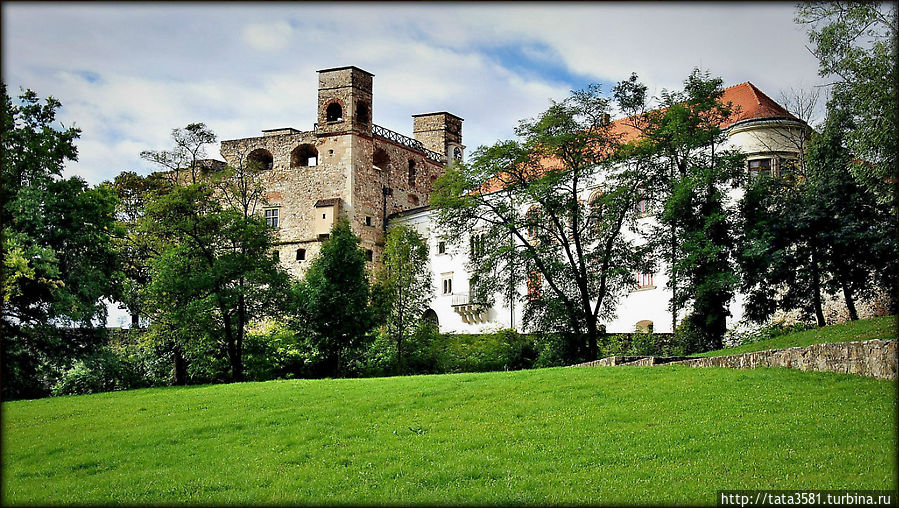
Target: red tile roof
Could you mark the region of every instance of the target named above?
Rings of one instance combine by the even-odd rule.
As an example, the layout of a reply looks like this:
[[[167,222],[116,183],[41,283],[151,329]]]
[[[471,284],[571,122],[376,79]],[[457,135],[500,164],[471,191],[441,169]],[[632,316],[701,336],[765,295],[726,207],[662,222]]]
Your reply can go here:
[[[723,104],[732,103],[733,111],[729,118],[721,123],[720,127],[727,128],[739,122],[750,120],[757,120],[769,118],[787,118],[798,120],[797,118],[751,83],[747,81],[724,89],[720,100]],[[623,118],[611,122],[611,134],[621,134],[621,142],[629,142],[639,137],[639,131],[628,123],[628,118]],[[492,192],[498,190],[504,186],[503,175],[498,175],[484,183],[480,188],[480,192]],[[550,169],[550,161],[541,164],[546,170]]]

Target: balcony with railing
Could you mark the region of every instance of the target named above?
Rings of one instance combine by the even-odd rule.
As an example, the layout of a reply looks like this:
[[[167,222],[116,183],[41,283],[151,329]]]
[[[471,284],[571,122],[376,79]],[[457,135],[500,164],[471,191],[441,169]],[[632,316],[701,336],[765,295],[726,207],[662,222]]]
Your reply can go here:
[[[486,321],[486,316],[489,306],[474,292],[452,293],[451,305],[454,311],[462,317],[463,322],[468,323],[480,323]]]

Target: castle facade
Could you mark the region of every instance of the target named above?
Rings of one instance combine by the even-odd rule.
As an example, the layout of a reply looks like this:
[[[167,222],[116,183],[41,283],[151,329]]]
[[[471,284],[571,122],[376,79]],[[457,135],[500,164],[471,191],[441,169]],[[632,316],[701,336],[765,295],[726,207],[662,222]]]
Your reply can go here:
[[[521,281],[517,299],[498,294],[490,306],[472,300],[467,264],[471,237],[448,240],[441,237],[428,201],[434,182],[445,170],[448,163],[463,159],[462,118],[447,112],[413,115],[413,138],[373,124],[373,74],[353,66],[319,70],[317,123],[309,132],[288,128],[264,130],[262,136],[222,141],[222,155],[231,166],[253,161],[262,165],[266,202],[263,212],[268,223],[278,229],[277,254],[283,266],[296,276],[301,276],[319,251],[337,217],[346,216],[367,254],[370,270],[377,270],[387,228],[392,224],[406,224],[418,230],[429,244],[433,299],[426,316],[438,322],[442,332],[477,333],[504,327],[526,330],[521,302],[528,293],[527,281]],[[730,146],[747,154],[747,170],[751,176],[780,174],[790,170],[800,157],[809,127],[749,82],[726,88],[722,100],[736,105],[735,114],[723,124]],[[673,332],[664,268],[654,273],[634,274],[634,288],[620,303],[615,321],[605,324],[609,333],[623,333],[641,330]],[[743,299],[739,294],[731,304],[729,325],[743,318]],[[592,191],[588,188],[580,199],[589,203]],[[743,191],[735,187],[730,198],[735,201]]]

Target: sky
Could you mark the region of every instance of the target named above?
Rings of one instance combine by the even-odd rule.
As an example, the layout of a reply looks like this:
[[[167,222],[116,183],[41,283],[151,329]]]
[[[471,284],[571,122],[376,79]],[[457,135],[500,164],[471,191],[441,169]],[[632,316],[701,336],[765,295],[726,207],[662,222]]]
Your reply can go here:
[[[373,121],[379,125],[412,136],[412,115],[446,110],[464,118],[463,141],[469,153],[478,146],[513,137],[518,120],[536,116],[551,103],[593,82],[606,91],[635,71],[653,94],[678,88],[696,66],[724,79],[725,87],[749,80],[776,100],[789,89],[808,89],[822,83],[803,28],[794,23],[794,4],[783,2],[720,3],[590,2],[566,3],[212,3],[82,3],[2,2],[2,78],[13,96],[22,88],[34,90],[40,97],[53,96],[63,104],[58,116],[61,125],[81,127],[78,161],[67,164],[65,176],[77,175],[95,185],[125,170],[146,174],[155,169],[139,157],[140,151],[171,149],[171,130],[197,121],[207,124],[221,140],[257,136],[265,129],[288,127],[309,131],[316,120],[318,69],[354,65],[374,74]],[[218,144],[209,146],[207,156],[221,160]]]

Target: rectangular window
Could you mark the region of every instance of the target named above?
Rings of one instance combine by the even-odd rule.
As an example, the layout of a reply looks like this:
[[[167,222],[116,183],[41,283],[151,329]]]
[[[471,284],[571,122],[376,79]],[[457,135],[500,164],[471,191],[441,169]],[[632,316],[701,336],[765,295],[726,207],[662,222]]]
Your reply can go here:
[[[653,273],[640,273],[636,275],[637,288],[647,288],[654,287],[653,279],[654,275]]]
[[[280,260],[279,251],[276,250],[272,252],[272,259],[277,262]]]
[[[771,177],[771,161],[770,157],[765,159],[756,159],[748,161],[749,167],[750,180],[754,180],[760,177]]]
[[[452,280],[451,276],[445,276],[443,279],[443,294],[447,295],[452,294]]]
[[[366,259],[368,262],[372,262],[373,260],[373,251],[369,249],[367,249],[366,252]]]
[[[279,227],[279,209],[277,208],[264,209],[264,214],[265,220],[267,225],[271,227]]]
[[[306,250],[304,249],[297,249],[296,254],[296,260],[299,261],[304,261],[306,256]]]
[[[470,255],[472,259],[479,259],[484,255],[485,249],[484,245],[485,241],[483,235],[477,234],[472,234],[470,237]]]
[[[438,243],[438,254],[445,254],[446,252],[446,243],[443,241],[442,241]]]
[[[647,197],[645,189],[639,189],[638,192],[640,196],[635,205],[635,212],[639,217],[643,217],[649,213],[649,201]]]
[[[542,294],[542,274],[535,268],[528,269],[527,286],[527,296],[529,300],[537,300],[541,298]]]
[[[365,219],[365,225],[370,227],[371,225],[372,227],[372,217],[370,216],[366,216]]]

